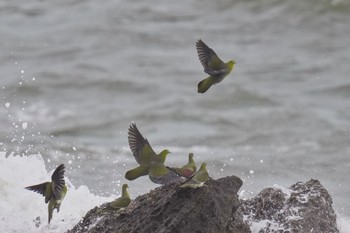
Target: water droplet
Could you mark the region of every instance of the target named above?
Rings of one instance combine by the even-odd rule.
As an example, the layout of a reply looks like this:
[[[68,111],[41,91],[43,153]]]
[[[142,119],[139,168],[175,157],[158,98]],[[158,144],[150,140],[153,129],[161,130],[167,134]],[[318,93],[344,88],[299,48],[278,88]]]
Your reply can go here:
[[[23,122],[22,124],[22,128],[25,129],[27,128],[28,124],[27,122]]]
[[[254,174],[254,171],[252,170],[249,171],[250,174]]]
[[[8,108],[10,107],[10,103],[7,102],[5,105],[7,109]]]

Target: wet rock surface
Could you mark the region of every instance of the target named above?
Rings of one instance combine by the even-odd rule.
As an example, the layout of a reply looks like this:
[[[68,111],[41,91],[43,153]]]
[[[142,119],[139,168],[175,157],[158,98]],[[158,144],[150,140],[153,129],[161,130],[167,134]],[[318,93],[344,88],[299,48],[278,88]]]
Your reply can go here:
[[[242,184],[242,180],[234,175],[216,180],[209,179],[204,186],[196,189],[182,189],[176,184],[160,187],[136,198],[127,208],[118,211],[113,209],[106,203],[89,211],[86,215],[69,233],[78,233],[87,232],[92,233],[115,232],[128,233],[132,232],[173,233],[191,232],[198,233],[219,233],[274,232],[287,232],[291,233],[298,232],[325,232],[329,233],[338,232],[336,225],[336,216],[332,208],[332,199],[318,180],[311,180],[305,183],[297,183],[288,188],[266,188],[255,197],[248,200],[240,200],[237,194]]]
[[[305,183],[300,182],[293,185],[289,188],[267,188],[262,191],[254,198],[249,200],[243,201],[239,211],[243,212],[245,222],[250,226],[252,231],[261,233],[270,232],[288,232],[292,233],[300,232],[334,233],[339,232],[336,223],[336,215],[332,207],[332,201],[331,197],[325,188],[321,185],[319,181],[313,179]]]

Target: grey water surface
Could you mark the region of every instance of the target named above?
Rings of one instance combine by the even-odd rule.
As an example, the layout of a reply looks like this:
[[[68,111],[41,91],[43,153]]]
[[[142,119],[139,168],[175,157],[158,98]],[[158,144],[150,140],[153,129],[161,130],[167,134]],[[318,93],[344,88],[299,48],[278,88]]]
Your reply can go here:
[[[173,166],[186,164],[188,152],[193,152],[198,165],[206,160],[211,177],[217,178],[229,175],[239,175],[244,181],[241,194],[246,197],[253,196],[264,187],[276,184],[286,187],[298,181],[306,181],[312,178],[318,179],[331,192],[336,212],[350,217],[349,193],[350,186],[350,1],[311,0],[235,0],[139,1],[114,0],[96,1],[91,0],[45,1],[1,0],[0,8],[0,149],[8,154],[30,155],[41,153],[49,170],[64,162],[67,167],[66,175],[75,186],[85,185],[96,194],[106,196],[119,191],[119,185],[127,181],[134,197],[155,187],[146,176],[131,182],[124,179],[125,171],[137,166],[128,147],[127,132],[130,123],[135,122],[157,152],[167,147],[171,152],[166,163]],[[195,41],[201,38],[225,61],[235,59],[236,65],[232,73],[221,83],[213,87],[205,94],[197,94],[197,83],[206,76],[196,54]]]

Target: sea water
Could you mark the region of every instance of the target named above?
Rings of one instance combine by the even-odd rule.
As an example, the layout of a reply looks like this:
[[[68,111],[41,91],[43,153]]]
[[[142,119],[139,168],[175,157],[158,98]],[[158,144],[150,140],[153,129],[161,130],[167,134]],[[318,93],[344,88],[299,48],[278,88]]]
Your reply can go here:
[[[87,186],[83,185],[76,187],[71,183],[69,177],[65,177],[67,187],[68,191],[61,205],[61,209],[58,213],[54,209],[53,218],[50,224],[47,223],[48,217],[47,206],[44,202],[44,197],[37,193],[25,189],[26,186],[49,181],[53,171],[46,171],[45,164],[41,155],[32,155],[23,157],[19,156],[13,156],[5,157],[5,153],[0,152],[0,163],[2,167],[0,170],[0,204],[1,208],[0,215],[0,226],[3,232],[64,232],[74,227],[89,210],[106,202],[113,200],[121,195],[120,191],[107,197],[93,194]],[[252,222],[251,229],[253,233],[257,233],[261,229],[267,226],[273,226],[277,229],[282,228],[278,224],[271,221],[264,221],[257,222]],[[338,214],[338,226],[341,233],[349,232],[350,229],[349,218],[342,215]],[[288,189],[278,186],[276,186],[284,192],[288,194]],[[240,191],[240,198],[246,198],[244,191]]]
[[[131,182],[124,179],[125,171],[137,166],[128,146],[127,133],[129,125],[134,121],[156,151],[167,148],[172,152],[167,159],[167,165],[180,166],[186,163],[188,153],[193,152],[196,163],[207,162],[210,175],[214,178],[235,174],[245,181],[240,191],[248,198],[255,196],[261,189],[277,184],[286,188],[299,181],[307,181],[312,178],[319,179],[331,195],[340,226],[348,230],[350,214],[349,193],[350,159],[350,67],[350,2],[329,0],[253,0],[249,1],[227,0],[194,0],[172,3],[155,0],[147,1],[77,1],[53,2],[12,0],[0,2],[1,37],[0,48],[0,148],[3,152],[0,165],[2,174],[1,191],[6,191],[7,198],[1,200],[1,210],[6,210],[3,218],[9,232],[20,231],[40,216],[40,225],[32,231],[46,228],[46,206],[39,195],[23,188],[49,179],[52,171],[62,162],[66,165],[66,176],[70,189],[59,213],[55,213],[50,227],[62,231],[74,225],[89,208],[118,196],[122,183],[128,183],[133,199],[157,186],[144,177]],[[231,74],[221,83],[211,88],[204,94],[197,94],[197,83],[206,76],[196,54],[195,41],[201,38],[225,61],[235,59],[237,64]],[[89,198],[88,205],[80,204],[70,207],[69,198],[78,198],[80,192]],[[10,205],[24,202],[27,209]],[[25,215],[23,219],[14,217],[21,214]],[[64,214],[73,214],[67,219]]]

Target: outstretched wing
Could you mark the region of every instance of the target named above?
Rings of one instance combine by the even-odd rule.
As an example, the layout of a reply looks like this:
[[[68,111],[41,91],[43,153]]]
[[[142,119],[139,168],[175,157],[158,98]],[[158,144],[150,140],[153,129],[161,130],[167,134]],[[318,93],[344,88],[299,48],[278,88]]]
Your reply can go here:
[[[44,196],[45,196],[45,194],[48,187],[49,189],[50,183],[51,182],[45,182],[43,183],[31,186],[25,187],[25,189],[33,191],[38,193]]]
[[[210,47],[208,47],[201,39],[196,42],[196,47],[198,56],[200,61],[204,68],[204,72],[210,75],[214,76],[220,73],[221,73],[221,69],[225,68],[225,64]]]
[[[60,199],[61,193],[62,190],[65,185],[64,175],[65,169],[65,168],[64,164],[60,164],[55,170],[51,177],[52,181],[52,188],[53,194],[56,199]]]
[[[150,160],[152,156],[156,155],[151,146],[146,138],[144,138],[138,129],[135,123],[132,123],[129,128],[128,135],[128,140],[130,148],[137,162],[142,165],[146,163]]]

